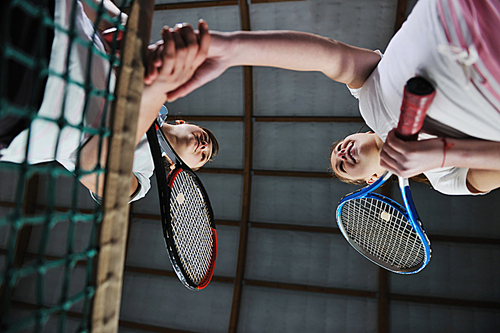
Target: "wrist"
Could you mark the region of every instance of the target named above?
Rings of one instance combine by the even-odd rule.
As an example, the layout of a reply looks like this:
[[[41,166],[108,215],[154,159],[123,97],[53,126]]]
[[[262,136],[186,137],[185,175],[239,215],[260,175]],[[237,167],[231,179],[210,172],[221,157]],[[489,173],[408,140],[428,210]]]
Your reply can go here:
[[[441,139],[443,143],[443,160],[441,166],[441,168],[445,167],[446,163],[446,160],[447,152],[451,150],[454,146],[454,144],[451,140],[444,137]]]
[[[240,39],[238,36],[238,32],[226,32],[210,31],[211,39],[211,43],[208,52],[207,58],[218,58],[220,62],[224,64],[226,68],[242,65],[239,61],[240,55],[238,50],[240,49],[238,44],[240,43]]]

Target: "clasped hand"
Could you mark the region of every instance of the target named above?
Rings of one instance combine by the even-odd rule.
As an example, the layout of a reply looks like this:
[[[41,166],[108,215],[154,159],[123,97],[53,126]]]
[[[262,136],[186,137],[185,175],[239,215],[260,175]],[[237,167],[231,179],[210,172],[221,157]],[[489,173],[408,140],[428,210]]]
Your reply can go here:
[[[441,167],[443,159],[443,141],[439,138],[416,141],[404,141],[397,137],[395,133],[395,128],[388,135],[382,149],[380,156],[380,165],[389,171],[401,177],[408,178],[419,174],[426,171]]]
[[[177,24],[173,29],[166,26],[162,29],[162,39],[153,44],[149,45],[147,55],[147,67],[144,82],[147,87],[159,92],[165,94],[167,101],[171,102],[181,96],[174,94],[175,90],[191,79],[195,71],[205,60],[207,56],[210,43],[210,36],[207,23],[201,19],[198,24],[199,31],[197,34],[189,24]]]

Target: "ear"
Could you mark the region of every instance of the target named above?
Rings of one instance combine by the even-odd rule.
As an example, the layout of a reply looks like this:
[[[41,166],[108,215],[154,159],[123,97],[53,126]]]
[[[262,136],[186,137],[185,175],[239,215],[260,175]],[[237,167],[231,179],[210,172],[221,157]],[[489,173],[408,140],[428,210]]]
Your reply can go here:
[[[366,180],[367,184],[369,184],[369,185],[373,183],[377,180],[378,180],[379,176],[377,174],[373,174],[370,178]]]
[[[185,123],[185,121],[183,120],[177,120],[175,121],[176,125],[186,124]]]

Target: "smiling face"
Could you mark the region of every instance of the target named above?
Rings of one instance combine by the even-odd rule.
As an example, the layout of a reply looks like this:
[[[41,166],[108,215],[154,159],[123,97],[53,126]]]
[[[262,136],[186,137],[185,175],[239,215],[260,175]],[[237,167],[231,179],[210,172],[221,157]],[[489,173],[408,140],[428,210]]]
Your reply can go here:
[[[176,125],[164,124],[162,129],[172,147],[180,158],[191,168],[195,170],[203,166],[212,157],[213,143],[210,137],[206,131],[200,127],[196,125],[181,122]]]
[[[371,183],[384,173],[385,169],[380,166],[380,151],[384,142],[374,133],[369,132],[367,133],[358,133],[350,135],[336,145],[332,151],[330,158],[331,165],[334,172],[339,178],[343,178],[349,180],[362,180]]]

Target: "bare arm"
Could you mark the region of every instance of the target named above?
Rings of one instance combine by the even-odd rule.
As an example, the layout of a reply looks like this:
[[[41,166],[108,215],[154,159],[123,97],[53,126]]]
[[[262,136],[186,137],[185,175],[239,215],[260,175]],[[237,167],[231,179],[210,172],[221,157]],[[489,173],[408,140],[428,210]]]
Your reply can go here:
[[[188,80],[199,65],[205,60],[210,40],[208,32],[208,27],[205,22],[199,22],[200,38],[199,42],[191,26],[177,26],[174,32],[167,27],[162,30],[163,43],[156,44],[163,61],[156,62],[154,81],[144,86],[139,113],[135,144],[138,144],[157,116],[161,107],[166,101],[170,92]],[[94,170],[97,164],[100,141],[99,136],[94,136],[85,145],[81,151],[80,158],[80,165],[82,169],[89,171]],[[104,175],[89,174],[81,178],[81,183],[98,195],[102,196],[104,181]],[[99,162],[102,167],[106,165],[108,141],[106,137],[101,142],[102,149]],[[132,177],[131,189],[129,194],[133,194],[137,190],[138,182],[136,177]]]
[[[262,31],[248,32],[238,31],[236,32],[211,32],[212,39],[207,60],[198,70],[189,82],[173,93],[177,97],[181,97],[221,75],[227,68],[240,65],[274,67],[299,71],[320,71],[333,80],[347,84],[353,88],[360,88],[380,61],[380,55],[373,51],[352,46],[320,36],[308,33],[293,31]]]
[[[467,186],[472,193],[488,192],[500,186],[500,142],[471,139],[438,138],[427,140],[408,142],[400,140],[394,135],[394,131],[390,131],[381,153],[381,165],[388,170],[401,176],[408,178],[426,171],[441,167],[452,167],[469,168],[467,176]],[[447,144],[445,151],[445,140]]]

